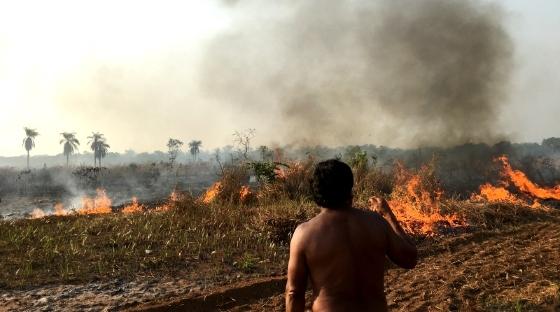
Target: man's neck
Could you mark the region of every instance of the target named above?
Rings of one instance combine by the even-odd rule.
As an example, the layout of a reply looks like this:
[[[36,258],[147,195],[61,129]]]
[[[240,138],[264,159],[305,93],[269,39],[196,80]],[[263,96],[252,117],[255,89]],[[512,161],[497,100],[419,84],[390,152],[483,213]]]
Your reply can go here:
[[[329,208],[321,207],[321,213],[325,213],[340,212],[347,212],[352,210],[352,205],[347,205],[343,206],[334,208]]]

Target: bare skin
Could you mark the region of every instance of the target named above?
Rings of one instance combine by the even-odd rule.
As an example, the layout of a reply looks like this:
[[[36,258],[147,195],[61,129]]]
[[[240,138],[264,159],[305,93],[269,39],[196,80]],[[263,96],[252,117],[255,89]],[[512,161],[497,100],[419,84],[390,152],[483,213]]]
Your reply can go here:
[[[344,207],[337,209],[322,208],[321,213],[309,221],[300,225],[294,233],[290,246],[290,256],[288,268],[288,280],[286,288],[286,311],[305,311],[305,294],[308,278],[311,282],[315,299],[312,306],[312,311],[387,311],[387,305],[384,292],[384,265],[386,256],[394,263],[404,268],[411,269],[417,264],[417,249],[400,226],[386,201],[379,198],[370,198],[370,212],[353,208],[351,199]]]

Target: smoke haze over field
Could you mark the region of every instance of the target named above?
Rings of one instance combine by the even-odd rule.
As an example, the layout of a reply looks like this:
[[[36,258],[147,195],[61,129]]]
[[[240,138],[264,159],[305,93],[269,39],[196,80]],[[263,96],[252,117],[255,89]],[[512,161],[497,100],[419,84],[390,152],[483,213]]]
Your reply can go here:
[[[208,50],[203,70],[209,95],[235,104],[239,111],[259,119],[267,120],[278,133],[277,140],[290,143],[346,144],[350,141],[377,142],[394,146],[447,145],[469,142],[491,142],[500,139],[503,134],[496,124],[497,117],[505,103],[512,63],[512,43],[503,26],[503,12],[495,5],[483,4],[477,1],[411,0],[366,2],[361,1],[314,0],[281,2],[239,1],[232,7],[243,14],[229,33],[216,38]]]
[[[61,153],[60,132],[75,132],[82,143],[78,151],[89,151],[86,137],[94,131],[105,133],[112,152],[166,150],[166,142],[171,137],[185,141],[202,140],[205,151],[232,143],[232,131],[253,128],[258,131],[252,145],[319,144],[334,145],[367,143],[397,147],[436,145],[444,146],[467,141],[495,142],[502,139],[539,142],[544,138],[560,135],[559,113],[560,81],[560,22],[555,13],[560,10],[560,3],[553,0],[470,0],[466,1],[422,0],[271,1],[239,0],[139,2],[131,0],[89,2],[76,0],[22,1],[0,3],[0,156],[23,155],[23,127],[35,128],[40,132],[30,156]]]

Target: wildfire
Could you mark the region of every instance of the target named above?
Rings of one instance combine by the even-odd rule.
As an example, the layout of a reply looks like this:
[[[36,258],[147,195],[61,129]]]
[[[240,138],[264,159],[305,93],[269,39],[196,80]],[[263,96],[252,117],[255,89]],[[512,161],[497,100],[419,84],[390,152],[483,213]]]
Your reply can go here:
[[[287,176],[286,169],[281,167],[278,167],[274,169],[274,171],[276,178],[281,179],[286,179]]]
[[[33,219],[42,218],[46,216],[46,214],[42,209],[36,208],[31,212],[30,217],[31,218]]]
[[[54,207],[54,212],[53,214],[57,216],[64,216],[69,214],[70,212],[65,209],[63,204],[59,203],[57,203]]]
[[[533,200],[530,206],[535,208],[543,206],[539,203],[539,199],[543,200],[550,199],[560,200],[560,184],[552,188],[544,188],[539,186],[530,180],[524,172],[511,168],[508,157],[504,155],[495,159],[495,161],[501,163],[502,167],[501,174],[505,181],[501,181],[502,186],[494,186],[488,183],[480,186],[480,194],[473,194],[470,199],[475,201],[485,200],[491,202],[502,202],[520,205],[529,205],[530,200]],[[526,195],[527,199],[523,199],[513,194],[507,188],[510,183]]]
[[[486,199],[487,201],[494,202],[512,202],[516,203],[518,202],[523,202],[510,192],[504,187],[498,186],[493,186],[488,183],[483,184],[485,185],[480,186],[480,195],[476,194],[473,195],[473,199],[478,200]]]
[[[397,174],[397,183],[389,201],[389,203],[395,215],[403,227],[407,232],[428,235],[432,235],[436,234],[439,227],[455,227],[466,226],[466,221],[455,215],[442,215],[440,212],[440,204],[443,192],[438,185],[433,185],[429,190],[423,183],[420,173],[425,174],[429,169],[425,166],[421,168],[419,174],[413,174],[404,168],[402,165],[398,164],[396,168]]]
[[[132,203],[124,207],[122,211],[124,213],[134,213],[141,212],[144,210],[144,206],[140,204],[139,203],[136,197],[133,197],[132,199]]]
[[[546,200],[551,199],[556,200],[560,200],[560,185],[556,185],[555,187],[551,188],[544,188],[539,186],[530,180],[528,178],[525,173],[519,170],[514,170],[511,166],[508,159],[506,155],[499,157],[496,160],[501,162],[503,167],[503,174],[507,176],[511,181],[519,190],[532,196],[536,198]]]
[[[94,198],[86,196],[81,198],[81,207],[75,210],[67,210],[62,203],[57,203],[54,207],[54,212],[46,212],[38,208],[34,209],[29,215],[30,218],[42,218],[49,215],[60,216],[64,216],[78,213],[82,215],[89,214],[104,214],[112,212],[112,200],[109,198],[104,189],[98,189],[97,194]],[[174,190],[169,196],[168,200],[163,204],[154,208],[153,211],[159,212],[163,211],[167,211],[173,208],[174,203],[181,200],[181,195]],[[124,207],[121,211],[126,214],[142,212],[146,210],[146,207],[140,203],[136,197],[132,197],[132,202]]]
[[[215,200],[215,199],[221,191],[222,190],[222,186],[221,182],[218,181],[213,184],[205,193],[202,199],[202,203],[208,204]]]
[[[174,190],[170,193],[169,198],[169,200],[172,202],[176,202],[180,200],[180,194],[175,190]]]
[[[105,189],[97,189],[97,194],[95,198],[92,198],[85,196],[82,199],[82,207],[76,211],[80,214],[100,214],[111,213],[112,211],[111,205],[112,201],[107,195]]]
[[[166,202],[162,205],[157,206],[154,210],[160,212],[164,211],[168,211],[172,209],[175,202],[179,201],[180,199],[180,195],[174,190],[175,191],[171,192],[168,198],[168,201]]]
[[[249,186],[244,185],[246,186],[242,186],[240,192],[239,197],[240,195],[240,200],[242,203],[247,201],[251,197],[252,193],[249,187]]]
[[[292,176],[298,175],[303,173],[305,169],[304,165],[300,162],[296,161],[297,162],[292,162],[287,166],[279,166],[274,169],[275,177],[278,179],[283,179],[285,180]]]

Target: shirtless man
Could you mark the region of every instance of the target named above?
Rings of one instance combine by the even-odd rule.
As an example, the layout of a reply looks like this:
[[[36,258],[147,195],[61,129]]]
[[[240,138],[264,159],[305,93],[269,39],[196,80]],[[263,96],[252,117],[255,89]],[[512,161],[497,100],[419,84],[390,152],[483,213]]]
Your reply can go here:
[[[379,198],[371,198],[369,202],[371,211],[360,210],[352,207],[353,176],[349,166],[337,160],[330,160],[318,163],[313,174],[312,189],[314,201],[321,207],[321,212],[311,220],[298,226],[293,235],[290,246],[290,257],[288,267],[288,279],[286,289],[286,311],[304,311],[306,286],[309,277],[315,298],[312,307],[312,311],[388,311],[384,291],[384,274],[385,256],[399,266],[409,269],[414,268],[417,260],[417,250],[400,226],[386,201]]]

